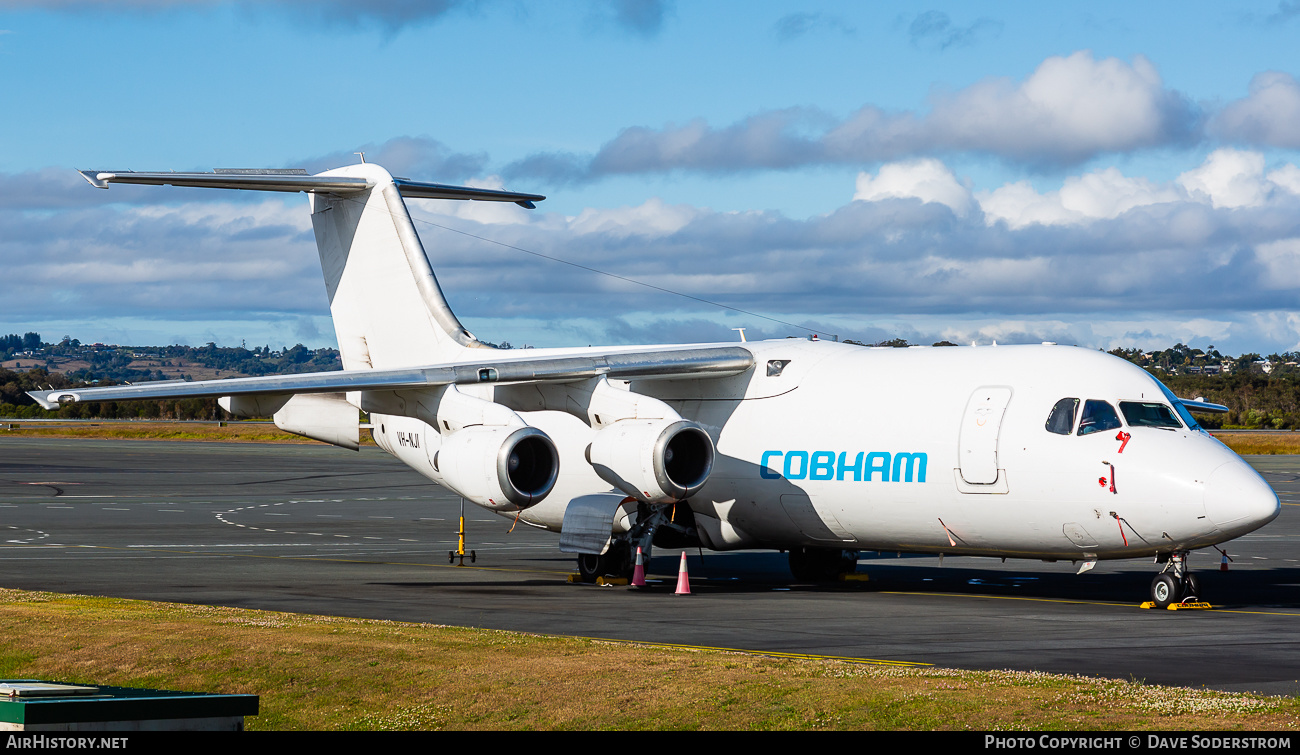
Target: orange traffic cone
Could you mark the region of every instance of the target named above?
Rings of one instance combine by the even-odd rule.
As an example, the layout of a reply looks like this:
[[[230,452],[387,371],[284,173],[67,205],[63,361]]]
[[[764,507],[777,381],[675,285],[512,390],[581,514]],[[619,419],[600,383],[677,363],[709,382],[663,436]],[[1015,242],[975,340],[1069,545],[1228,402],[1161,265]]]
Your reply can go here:
[[[687,568],[686,554],[683,550],[680,562],[678,580],[675,594],[680,595],[687,595],[691,593],[689,583]]]
[[[1223,552],[1220,569],[1221,572],[1225,572],[1229,570],[1228,563],[1228,558],[1226,552]]]
[[[638,545],[633,576],[631,583],[631,587],[645,587],[645,570],[643,562],[643,557],[642,548]]]

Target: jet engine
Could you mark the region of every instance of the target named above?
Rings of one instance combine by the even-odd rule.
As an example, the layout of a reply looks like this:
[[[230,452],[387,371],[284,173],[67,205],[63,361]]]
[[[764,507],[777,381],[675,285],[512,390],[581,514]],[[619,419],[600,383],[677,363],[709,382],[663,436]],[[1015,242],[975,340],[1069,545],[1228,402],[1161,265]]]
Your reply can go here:
[[[531,426],[472,426],[443,435],[439,448],[432,460],[434,468],[443,478],[448,486],[473,503],[495,511],[519,511],[538,503],[550,493],[557,480],[559,455],[554,443],[543,431]]]
[[[696,493],[705,483],[711,471],[714,457],[714,446],[708,434],[696,423],[678,419],[625,419],[613,423],[598,431],[587,449],[587,459],[599,476],[625,493],[647,503],[665,503],[684,499]]]

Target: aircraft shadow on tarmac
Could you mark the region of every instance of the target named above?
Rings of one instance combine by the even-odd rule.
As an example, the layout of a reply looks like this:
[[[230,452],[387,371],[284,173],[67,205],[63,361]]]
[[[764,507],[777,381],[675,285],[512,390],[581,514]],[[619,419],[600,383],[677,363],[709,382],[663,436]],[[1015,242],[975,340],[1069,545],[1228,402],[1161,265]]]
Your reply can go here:
[[[951,558],[942,567],[930,556],[864,558],[858,564],[858,575],[866,575],[866,581],[812,583],[795,580],[788,571],[785,554],[766,552],[742,552],[725,554],[709,553],[701,560],[697,554],[687,554],[693,593],[716,596],[778,591],[837,594],[881,591],[1030,598],[1048,600],[1137,604],[1147,599],[1149,585],[1159,568],[1147,561],[1117,562],[1099,567],[1116,570],[1075,574],[1071,565],[1043,564],[1041,570],[1011,561],[1004,568],[978,568],[981,561],[1002,565],[989,559]],[[1197,569],[1207,601],[1222,608],[1261,607],[1300,608],[1300,568],[1272,568],[1266,570],[1240,569],[1221,572],[1216,569]],[[463,572],[450,579],[375,583],[394,587],[491,595],[532,594],[539,587],[602,589],[593,585],[569,586],[558,575],[569,566],[568,560],[534,559],[556,575],[501,581],[498,573],[479,582]],[[678,559],[658,554],[649,564],[650,592],[673,592]]]

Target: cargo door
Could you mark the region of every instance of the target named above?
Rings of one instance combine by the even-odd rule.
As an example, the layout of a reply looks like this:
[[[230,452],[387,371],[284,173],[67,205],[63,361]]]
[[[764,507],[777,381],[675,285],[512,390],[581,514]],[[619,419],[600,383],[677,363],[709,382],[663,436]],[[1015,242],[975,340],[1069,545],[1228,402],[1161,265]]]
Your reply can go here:
[[[963,416],[959,434],[959,469],[962,480],[969,484],[990,485],[998,481],[998,439],[1003,416],[1012,394],[1011,388],[1003,386],[989,386],[976,389],[970,397]]]

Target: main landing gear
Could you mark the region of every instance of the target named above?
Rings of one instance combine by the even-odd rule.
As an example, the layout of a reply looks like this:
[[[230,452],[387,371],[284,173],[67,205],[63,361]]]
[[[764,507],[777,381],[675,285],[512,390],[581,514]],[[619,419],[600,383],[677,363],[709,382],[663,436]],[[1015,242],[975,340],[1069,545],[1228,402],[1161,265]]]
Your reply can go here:
[[[797,580],[804,581],[820,582],[837,580],[843,575],[855,572],[859,553],[855,550],[811,547],[797,547],[789,550],[789,564],[791,572]]]
[[[636,519],[629,532],[613,536],[605,554],[579,554],[577,564],[580,581],[593,584],[602,576],[632,577],[637,548],[642,548],[643,562],[648,564],[653,545],[669,549],[698,547],[700,542],[695,529],[693,514],[686,501],[675,504],[650,505],[643,503],[638,505]]]
[[[577,566],[581,581],[585,583],[595,583],[601,576],[631,576],[632,566],[627,556],[628,552],[627,544],[616,540],[605,554],[579,554],[577,558]]]
[[[1154,607],[1164,609],[1173,604],[1186,604],[1204,602],[1199,578],[1188,570],[1186,563],[1187,551],[1176,551],[1168,555],[1161,573],[1154,578],[1151,588],[1151,595]]]

